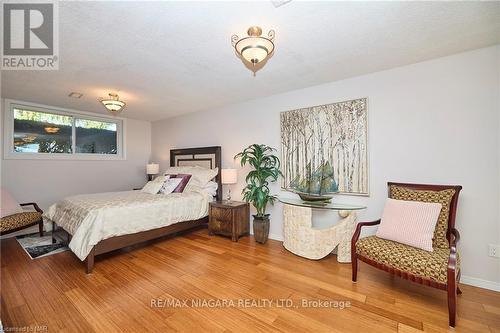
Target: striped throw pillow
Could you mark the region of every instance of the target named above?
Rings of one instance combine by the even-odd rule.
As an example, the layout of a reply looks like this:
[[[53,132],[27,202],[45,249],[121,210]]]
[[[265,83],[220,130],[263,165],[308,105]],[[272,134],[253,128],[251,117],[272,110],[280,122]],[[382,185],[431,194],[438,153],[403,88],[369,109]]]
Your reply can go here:
[[[397,200],[388,198],[386,202],[382,216],[381,222],[376,234],[377,237],[390,240],[422,249],[428,251],[433,251],[432,241],[434,232],[442,206],[440,203],[433,203],[414,201]]]

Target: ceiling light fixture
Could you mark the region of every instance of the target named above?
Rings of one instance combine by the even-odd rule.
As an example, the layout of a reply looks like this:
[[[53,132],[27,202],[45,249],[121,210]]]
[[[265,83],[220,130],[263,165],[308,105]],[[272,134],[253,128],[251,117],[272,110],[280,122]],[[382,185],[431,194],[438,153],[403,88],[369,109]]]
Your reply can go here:
[[[48,126],[44,127],[45,132],[49,134],[57,134],[59,132],[60,128],[55,126]]]
[[[248,63],[255,76],[256,71],[264,65],[267,59],[271,57],[274,50],[274,43],[275,31],[271,29],[268,33],[266,38],[262,36],[262,29],[257,26],[251,26],[247,32],[248,36],[240,39],[237,35],[232,35],[231,40],[232,44],[237,54],[244,62]]]
[[[102,98],[98,100],[104,105],[104,106],[108,111],[115,115],[122,111],[126,104],[125,102],[119,100],[119,96],[117,94],[113,93],[109,93],[109,98]]]

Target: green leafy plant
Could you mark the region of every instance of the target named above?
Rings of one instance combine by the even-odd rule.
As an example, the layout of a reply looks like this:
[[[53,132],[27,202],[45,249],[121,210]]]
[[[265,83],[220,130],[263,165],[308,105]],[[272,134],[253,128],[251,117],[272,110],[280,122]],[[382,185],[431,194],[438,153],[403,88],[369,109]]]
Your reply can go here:
[[[277,197],[270,194],[269,181],[273,182],[277,181],[278,177],[281,175],[279,158],[272,153],[276,150],[266,145],[260,144],[252,144],[234,157],[236,159],[240,158],[241,167],[248,164],[255,169],[250,171],[246,177],[247,186],[242,190],[243,198],[246,202],[251,202],[257,210],[257,217],[265,217],[266,206],[269,203],[273,204]]]

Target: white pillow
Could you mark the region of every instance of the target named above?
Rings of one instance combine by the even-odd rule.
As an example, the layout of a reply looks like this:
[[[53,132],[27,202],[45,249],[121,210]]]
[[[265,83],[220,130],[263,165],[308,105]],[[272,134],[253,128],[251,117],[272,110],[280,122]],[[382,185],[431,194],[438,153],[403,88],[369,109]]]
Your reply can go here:
[[[208,195],[213,199],[217,194],[218,183],[214,182],[215,181],[210,181],[205,187],[201,187],[190,183],[185,189],[184,192],[200,192],[200,191],[204,192]]]
[[[218,183],[213,181],[209,181],[205,187],[203,187],[204,190],[208,192],[211,196],[215,196],[217,195]]]
[[[181,166],[177,167],[171,167],[167,168],[164,174],[188,174],[192,175],[189,184],[201,187],[205,187],[208,183],[210,181],[217,176],[218,172],[218,168],[210,169],[197,166]]]
[[[173,192],[181,182],[182,180],[182,178],[168,178],[163,184],[159,192],[159,193],[164,194],[169,194]]]
[[[385,205],[380,225],[376,233],[377,237],[390,240],[422,249],[428,251],[433,251],[432,240],[434,232],[442,206],[440,203],[434,203],[398,200],[388,198]]]
[[[152,194],[158,194],[164,183],[165,182],[157,181],[150,181],[146,183],[146,184],[141,190],[141,192]]]
[[[168,175],[164,175],[162,176],[158,176],[156,177],[151,181],[156,182],[160,182],[162,183],[169,179],[171,177]]]
[[[196,185],[190,184],[186,187],[187,191],[191,191],[202,190],[208,193],[211,197],[215,197],[217,195],[218,183],[213,181],[209,181],[205,187],[201,187]]]

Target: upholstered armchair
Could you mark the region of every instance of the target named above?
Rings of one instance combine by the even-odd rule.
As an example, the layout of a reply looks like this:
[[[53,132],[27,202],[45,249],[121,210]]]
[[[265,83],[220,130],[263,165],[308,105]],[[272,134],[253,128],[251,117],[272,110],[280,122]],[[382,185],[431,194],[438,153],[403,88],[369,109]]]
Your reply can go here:
[[[438,203],[442,205],[434,233],[432,243],[433,252],[427,251],[375,236],[370,236],[359,239],[362,227],[379,225],[381,220],[358,223],[357,228],[353,236],[351,244],[352,268],[352,281],[357,282],[357,259],[389,273],[414,282],[443,290],[447,290],[448,296],[449,325],[455,327],[457,294],[461,294],[458,284],[460,277],[460,259],[456,245],[460,238],[459,232],[454,227],[459,193],[463,187],[459,186],[410,184],[389,182],[388,186],[390,199]]]
[[[18,204],[12,196],[6,191],[2,189],[1,193],[2,197],[2,214],[0,220],[0,235],[8,234],[29,227],[33,226],[38,224],[40,236],[43,236],[43,221],[42,216],[43,212],[35,202]],[[25,211],[20,207],[26,207],[31,205],[35,211]]]

